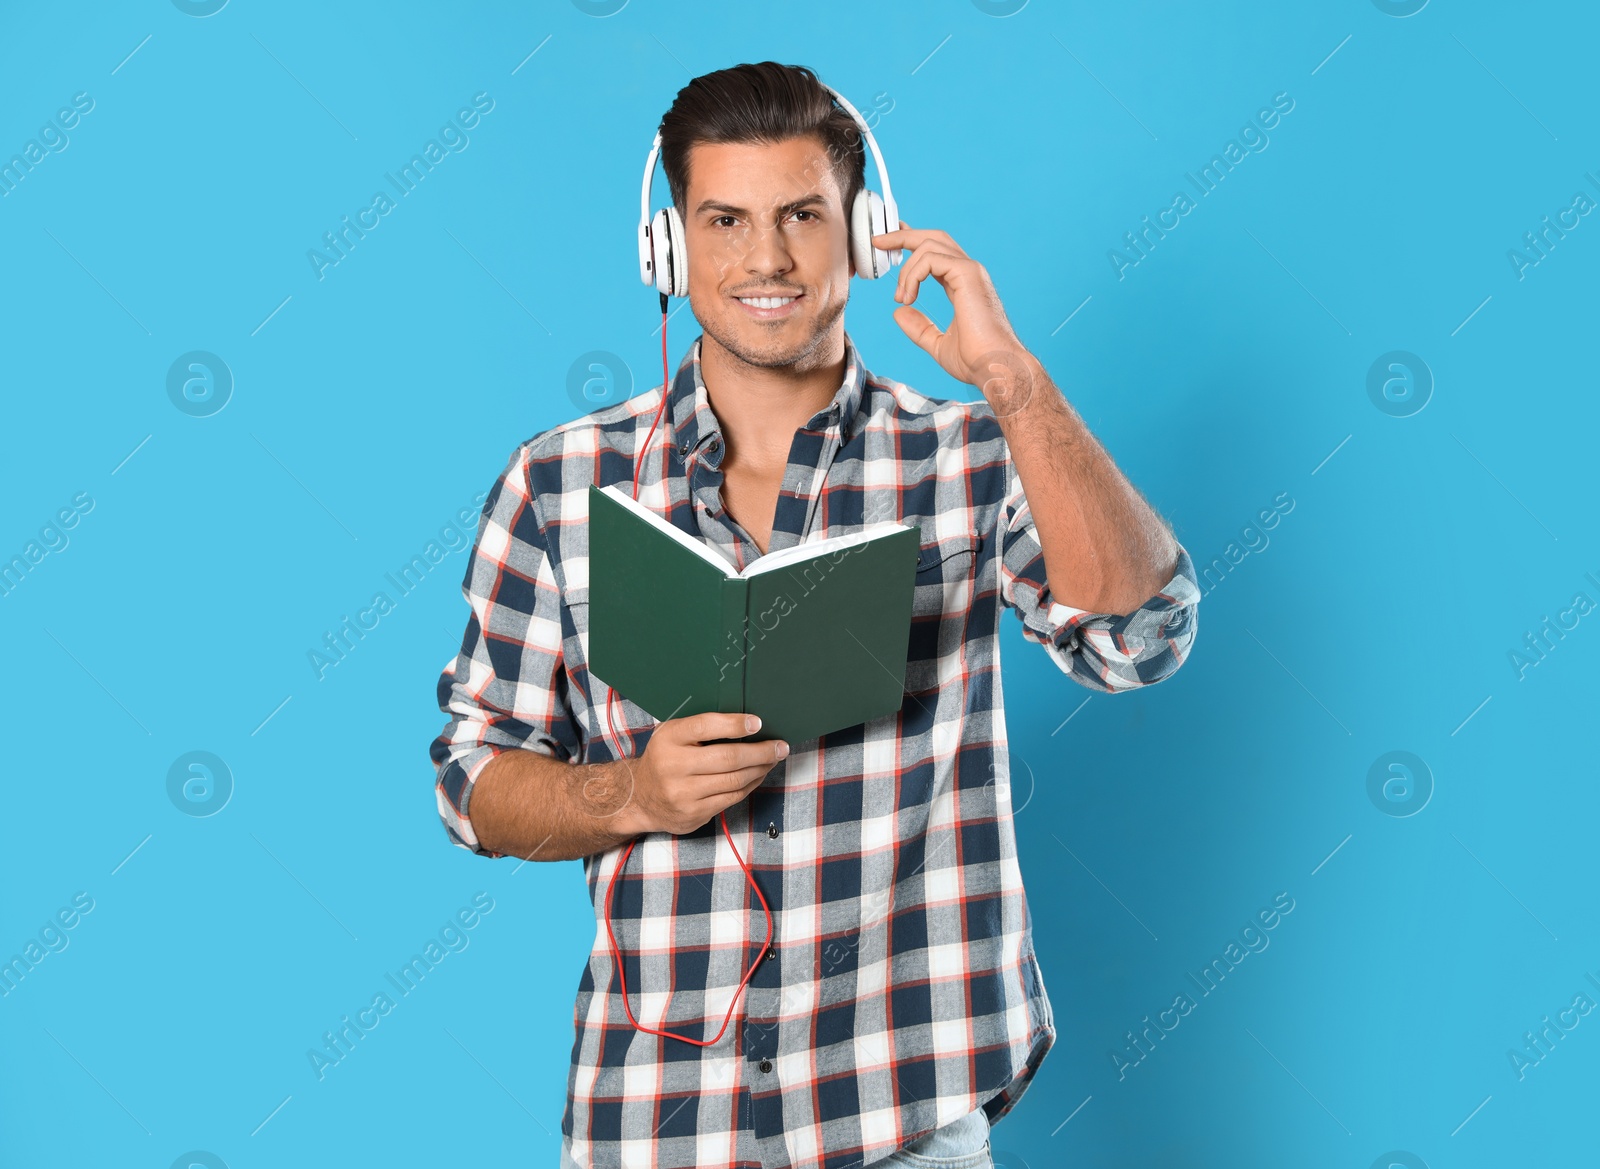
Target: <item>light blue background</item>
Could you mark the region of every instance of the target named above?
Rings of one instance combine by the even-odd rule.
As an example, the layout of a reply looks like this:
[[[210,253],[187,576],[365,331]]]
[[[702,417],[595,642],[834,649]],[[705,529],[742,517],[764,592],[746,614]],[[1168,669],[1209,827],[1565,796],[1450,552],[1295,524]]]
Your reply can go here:
[[[1257,544],[1202,602],[1197,648],[1175,679],[1139,694],[1089,697],[1003,620],[1021,857],[1060,1037],[1028,1097],[992,1136],[1001,1166],[1367,1165],[1397,1149],[1435,1167],[1576,1163],[1595,1146],[1600,1014],[1589,1015],[1520,1081],[1507,1053],[1598,979],[1593,723],[1600,615],[1587,616],[1520,680],[1508,654],[1581,591],[1600,602],[1593,467],[1597,219],[1588,216],[1520,279],[1506,253],[1600,174],[1590,6],[1433,2],[1406,19],[1359,0],[1302,5],[1033,3],[1004,19],[962,2],[769,6],[635,1],[603,20],[569,4],[231,3],[205,20],[150,0],[92,5],[8,4],[0,15],[0,160],[82,90],[95,108],[0,204],[5,340],[0,555],[17,555],[79,491],[95,506],[0,604],[8,754],[0,957],[18,951],[80,890],[96,906],[0,1005],[0,1164],[165,1166],[199,1148],[234,1166],[555,1162],[577,981],[593,930],[578,866],[491,862],[449,847],[434,811],[428,743],[442,725],[433,687],[467,620],[455,552],[319,681],[306,655],[494,480],[518,441],[579,413],[565,387],[578,354],[614,352],[643,390],[660,376],[655,294],[637,283],[634,240],[640,167],[656,120],[688,77],[748,59],[804,63],[870,108],[907,222],[946,229],[991,272],[1017,331],[1200,564]],[[319,281],[305,255],[480,90],[495,108],[417,190]],[[306,1056],[480,890],[495,900],[469,940],[319,1082]],[[1107,256],[1278,93],[1295,106],[1236,170],[1121,280]],[[1110,1055],[1280,891],[1296,904],[1255,953],[1120,1080]],[[871,368],[936,396],[968,397],[890,319],[892,287],[857,282],[847,321]],[[237,383],[221,413],[192,418],[168,400],[168,366],[191,349],[219,354]],[[167,795],[168,767],[196,749],[225,759],[236,787],[220,814],[185,816]],[[1367,369],[1392,349],[1419,356],[1436,382],[1425,410],[1394,418],[1368,400]],[[1397,819],[1368,797],[1368,767],[1396,749],[1425,759],[1436,787],[1420,813]],[[1262,541],[1240,531],[1282,492],[1295,504]],[[697,330],[686,311],[669,328],[674,365]],[[948,305],[930,282],[922,303],[941,322]]]

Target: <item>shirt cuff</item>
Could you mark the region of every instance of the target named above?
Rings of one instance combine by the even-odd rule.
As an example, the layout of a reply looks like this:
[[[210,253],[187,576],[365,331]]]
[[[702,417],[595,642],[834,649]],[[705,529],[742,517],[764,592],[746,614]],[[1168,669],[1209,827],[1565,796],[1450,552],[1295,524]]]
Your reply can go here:
[[[1187,658],[1197,631],[1197,606],[1201,596],[1191,558],[1180,543],[1173,577],[1131,614],[1117,615],[1080,609],[1052,599],[1048,585],[1021,586],[1035,592],[1032,623],[1024,612],[1024,636],[1045,646],[1062,669],[1086,685],[1108,691],[1120,691],[1154,683],[1172,675]]]
[[[506,855],[482,847],[471,822],[469,807],[476,781],[490,761],[509,747],[483,745],[465,751],[451,758],[439,768],[436,792],[439,816],[452,843],[482,856],[497,858]]]

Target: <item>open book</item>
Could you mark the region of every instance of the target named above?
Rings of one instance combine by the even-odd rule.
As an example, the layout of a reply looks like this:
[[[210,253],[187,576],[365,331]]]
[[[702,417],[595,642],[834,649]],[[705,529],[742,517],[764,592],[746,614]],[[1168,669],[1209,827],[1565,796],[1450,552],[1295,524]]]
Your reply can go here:
[[[764,725],[749,741],[782,738],[797,749],[808,739],[895,712],[902,702],[920,532],[915,525],[889,522],[767,554],[738,571],[701,540],[668,523],[633,499],[622,486],[589,487],[589,666],[593,675],[661,721],[709,711],[758,714]]]

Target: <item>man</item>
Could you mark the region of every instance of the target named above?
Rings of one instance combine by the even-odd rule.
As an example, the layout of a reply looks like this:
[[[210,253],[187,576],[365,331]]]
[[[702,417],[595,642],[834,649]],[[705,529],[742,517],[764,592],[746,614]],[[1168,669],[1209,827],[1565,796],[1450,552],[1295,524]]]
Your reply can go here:
[[[1112,692],[1163,680],[1181,664],[1195,635],[1198,593],[1189,556],[1114,465],[1010,327],[987,273],[944,232],[906,226],[872,238],[877,247],[906,249],[896,280],[896,322],[953,377],[982,390],[982,402],[930,398],[867,370],[843,326],[852,264],[847,211],[865,176],[857,128],[808,70],[765,61],[691,80],[662,121],[662,161],[685,228],[690,304],[703,330],[668,385],[540,433],[518,447],[489,495],[463,588],[472,610],[461,652],[439,679],[440,706],[451,718],[432,746],[440,814],[453,842],[483,855],[582,861],[597,917],[597,938],[578,988],[563,1145],[565,1166],[988,1166],[988,1130],[1021,1096],[1055,1038],[1051,1010],[1034,955],[1011,819],[997,624],[1006,605],[1060,670],[1089,688]],[[659,722],[617,695],[606,722],[607,687],[587,671],[588,484],[629,486],[663,392],[670,394],[659,430],[638,465],[640,501],[743,568],[756,556],[895,519],[922,529],[904,704],[896,714],[804,742],[730,742],[753,732],[742,715],[710,713]],[[929,275],[947,291],[955,317],[943,333],[911,304]],[[607,929],[614,929],[629,998],[624,1001]],[[741,864],[772,910],[773,938]],[[638,838],[637,857],[618,875],[625,845]]]

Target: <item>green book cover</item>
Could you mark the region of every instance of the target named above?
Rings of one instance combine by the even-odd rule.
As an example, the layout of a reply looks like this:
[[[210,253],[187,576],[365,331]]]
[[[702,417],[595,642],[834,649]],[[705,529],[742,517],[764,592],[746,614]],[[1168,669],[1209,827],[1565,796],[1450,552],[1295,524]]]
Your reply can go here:
[[[755,713],[764,725],[745,741],[782,738],[796,748],[809,739],[895,712],[901,707],[921,532],[915,525],[891,522],[868,525],[858,531],[769,553],[739,572],[702,541],[678,529],[637,502],[621,486],[589,487],[589,666],[593,675],[661,721],[707,712]]]

